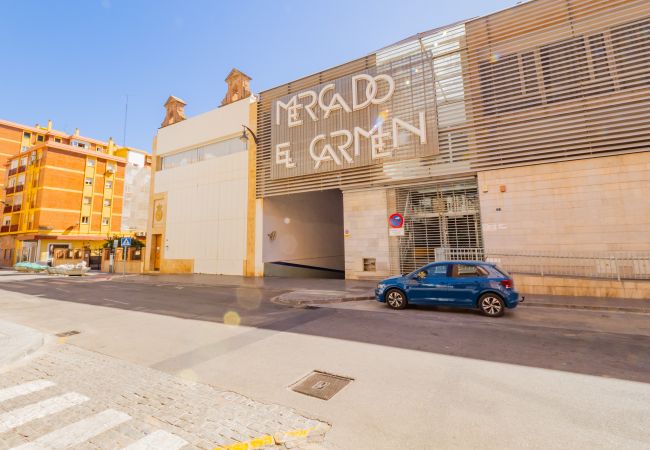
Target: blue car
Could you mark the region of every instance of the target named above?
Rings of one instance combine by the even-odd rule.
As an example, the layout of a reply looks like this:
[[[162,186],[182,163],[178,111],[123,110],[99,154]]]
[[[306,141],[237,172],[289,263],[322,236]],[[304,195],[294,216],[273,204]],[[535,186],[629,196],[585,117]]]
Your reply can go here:
[[[378,284],[375,292],[376,300],[385,303],[393,309],[404,309],[408,304],[429,305],[443,305],[464,308],[478,309],[488,316],[495,317],[502,316],[507,308],[514,308],[524,300],[514,288],[512,277],[506,271],[491,263],[472,261],[452,261],[431,263],[409,274],[385,279]]]

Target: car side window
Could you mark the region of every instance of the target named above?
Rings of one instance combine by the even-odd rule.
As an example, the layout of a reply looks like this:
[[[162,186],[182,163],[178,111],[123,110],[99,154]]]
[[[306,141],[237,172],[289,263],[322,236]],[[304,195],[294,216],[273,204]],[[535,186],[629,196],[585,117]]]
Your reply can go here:
[[[441,265],[439,265],[433,266],[429,268],[429,275],[432,276],[446,276],[447,274],[448,266],[445,264]]]
[[[484,277],[488,275],[488,272],[483,268],[479,266],[473,265],[459,264],[455,264],[452,272],[452,276],[456,278],[471,277]]]

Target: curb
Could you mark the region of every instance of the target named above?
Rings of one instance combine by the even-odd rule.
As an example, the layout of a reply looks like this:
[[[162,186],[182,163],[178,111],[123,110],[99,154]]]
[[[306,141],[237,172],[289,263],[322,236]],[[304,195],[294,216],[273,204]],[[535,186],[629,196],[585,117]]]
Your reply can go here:
[[[356,301],[371,300],[375,298],[374,295],[367,294],[367,293],[355,295],[348,295],[340,297],[314,298],[311,299],[307,298],[286,298],[287,295],[295,294],[297,292],[301,292],[301,290],[293,291],[274,297],[270,300],[273,303],[293,307],[306,307],[311,305],[328,304]]]
[[[645,308],[641,308],[617,306],[584,305],[574,304],[563,304],[540,302],[530,302],[526,301],[523,306],[552,308],[561,309],[572,309],[596,311],[623,312],[650,314],[650,310]]]
[[[17,361],[25,357],[39,349],[44,343],[44,335],[30,328],[0,320],[0,369]]]

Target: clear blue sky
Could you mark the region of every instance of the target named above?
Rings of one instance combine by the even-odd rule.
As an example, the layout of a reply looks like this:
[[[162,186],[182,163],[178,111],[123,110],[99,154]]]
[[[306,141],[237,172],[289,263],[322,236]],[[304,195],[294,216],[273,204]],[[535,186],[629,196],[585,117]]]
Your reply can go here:
[[[251,76],[253,92],[258,92],[364,55],[415,33],[512,6],[517,0],[349,0],[345,1],[275,0],[262,1],[168,0],[0,0],[2,15],[0,42],[4,42],[0,78],[0,118],[32,125],[53,119],[55,128],[68,132],[79,126],[82,135],[103,139],[112,136],[122,144],[125,94],[130,94],[126,140],[128,145],[150,151],[152,138],[164,115],[163,103],[171,93],[187,101],[186,113],[190,116],[218,107],[225,92],[224,78],[234,66]]]

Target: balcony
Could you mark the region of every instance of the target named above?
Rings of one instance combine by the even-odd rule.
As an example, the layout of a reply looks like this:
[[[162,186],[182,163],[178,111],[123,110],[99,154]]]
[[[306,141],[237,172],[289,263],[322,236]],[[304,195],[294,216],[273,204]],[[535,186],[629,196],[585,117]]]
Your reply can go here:
[[[9,225],[5,225],[0,227],[0,233],[5,233],[9,232],[10,228],[10,226]]]
[[[8,213],[12,212],[12,205],[5,205],[3,209],[3,213]]]
[[[15,187],[15,191],[16,193],[21,192],[24,190],[24,185],[22,184],[20,184]]]
[[[13,194],[15,190],[15,187],[13,186],[9,187],[7,187],[5,188],[7,196],[9,194]]]
[[[13,212],[19,212],[21,209],[22,205],[20,204],[16,205],[14,205],[12,209]]]
[[[10,232],[17,232],[19,227],[16,223],[16,225],[11,225],[9,231]]]
[[[26,165],[22,165],[18,167],[17,171],[18,173],[25,172],[27,166]]]
[[[12,176],[12,175],[16,174],[18,169],[16,168],[12,168],[14,169],[10,169],[8,173],[8,176]]]

